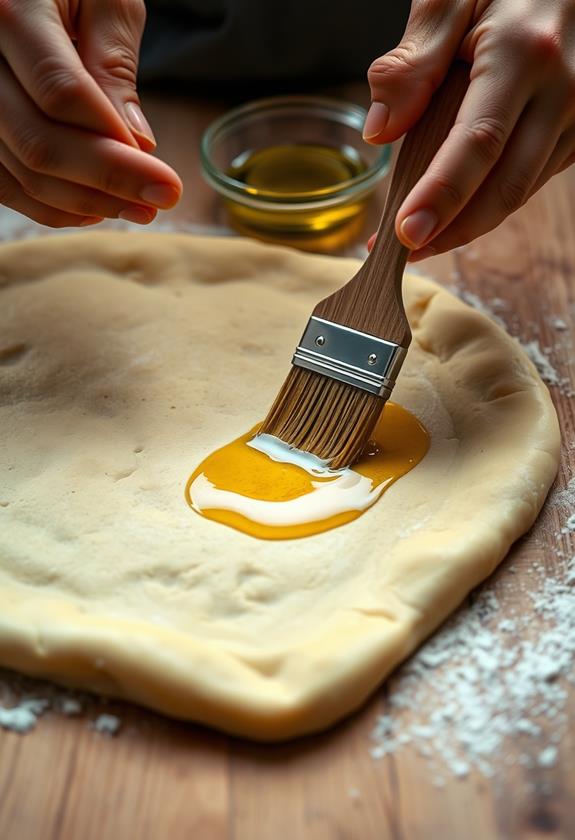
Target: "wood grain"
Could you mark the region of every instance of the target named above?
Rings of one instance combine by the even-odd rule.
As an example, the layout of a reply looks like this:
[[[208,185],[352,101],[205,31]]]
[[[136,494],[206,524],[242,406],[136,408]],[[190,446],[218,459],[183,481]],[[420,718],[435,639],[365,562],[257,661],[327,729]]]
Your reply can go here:
[[[575,714],[571,688],[570,721],[560,745],[558,763],[550,769],[527,768],[515,763],[522,752],[541,749],[546,742],[512,742],[494,761],[494,776],[488,779],[474,772],[461,781],[449,777],[444,788],[436,788],[427,761],[416,752],[406,751],[376,762],[369,756],[370,734],[377,716],[389,710],[385,685],[358,714],[329,733],[279,746],[257,746],[194,726],[171,721],[128,704],[93,701],[78,720],[49,712],[27,736],[0,731],[0,840],[264,840],[504,840],[575,837]],[[560,374],[574,383],[572,332],[575,303],[575,172],[575,168],[557,177],[498,230],[456,253],[432,259],[420,268],[450,285],[473,292],[487,303],[497,297],[510,332],[524,340],[537,339],[543,347],[551,346],[551,360]],[[146,109],[160,142],[160,150],[183,174],[186,190],[182,205],[167,215],[180,227],[192,222],[217,227],[222,223],[221,208],[199,177],[196,158],[190,153],[203,126],[219,108],[213,103],[181,103],[152,100]],[[532,565],[541,561],[552,576],[562,563],[554,551],[559,546],[570,556],[575,550],[571,534],[555,537],[561,524],[557,507],[547,506],[530,534],[518,543],[487,585],[501,602],[501,619],[515,609],[531,614]],[[558,487],[564,487],[575,470],[575,418],[572,399],[556,388],[550,389],[559,414],[565,445]],[[117,738],[104,738],[93,731],[89,722],[101,711],[116,713],[124,724]],[[383,204],[383,186],[366,222],[365,235],[375,229]],[[560,346],[549,318],[561,316],[571,327]],[[364,86],[342,92],[349,98],[366,98]],[[0,677],[0,689],[15,685],[11,676]],[[545,721],[545,735],[557,724]]]
[[[411,332],[404,310],[402,296],[402,279],[409,251],[400,242],[395,233],[395,217],[403,202],[413,187],[426,170],[451,129],[469,83],[469,67],[456,61],[443,83],[433,96],[426,112],[406,136],[394,165],[390,185],[376,239],[371,252],[358,272],[344,287],[320,302],[314,310],[314,315],[392,341],[407,348],[411,339]]]

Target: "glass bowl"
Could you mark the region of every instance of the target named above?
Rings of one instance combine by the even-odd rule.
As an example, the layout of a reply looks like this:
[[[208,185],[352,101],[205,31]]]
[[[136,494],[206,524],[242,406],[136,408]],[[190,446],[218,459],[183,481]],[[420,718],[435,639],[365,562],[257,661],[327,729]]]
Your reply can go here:
[[[258,100],[229,111],[212,123],[202,137],[200,153],[203,176],[223,198],[233,226],[240,229],[284,236],[322,235],[356,220],[363,212],[370,194],[389,168],[390,146],[372,146],[363,141],[361,133],[367,112],[360,106],[326,98],[309,96],[283,96]],[[261,178],[245,176],[241,170],[263,156],[265,165],[258,170]],[[279,156],[267,159],[279,149]]]

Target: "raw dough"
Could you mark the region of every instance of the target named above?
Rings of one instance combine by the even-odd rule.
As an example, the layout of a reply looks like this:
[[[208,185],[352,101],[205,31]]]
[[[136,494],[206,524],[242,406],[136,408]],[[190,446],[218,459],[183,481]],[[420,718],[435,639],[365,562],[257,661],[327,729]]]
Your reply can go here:
[[[132,699],[175,716],[195,720],[259,739],[278,739],[323,728],[355,709],[392,669],[418,645],[504,557],[512,542],[532,525],[555,475],[559,456],[559,425],[547,390],[517,343],[486,318],[431,282],[412,275],[405,280],[405,296],[415,338],[393,398],[418,415],[432,435],[431,448],[425,459],[363,516],[348,526],[306,539],[273,543],[259,541],[195,515],[184,502],[185,480],[206,453],[245,431],[264,414],[285,375],[294,346],[315,302],[353,275],[356,261],[305,255],[244,240],[153,234],[91,233],[13,244],[0,248],[0,664],[30,673]]]

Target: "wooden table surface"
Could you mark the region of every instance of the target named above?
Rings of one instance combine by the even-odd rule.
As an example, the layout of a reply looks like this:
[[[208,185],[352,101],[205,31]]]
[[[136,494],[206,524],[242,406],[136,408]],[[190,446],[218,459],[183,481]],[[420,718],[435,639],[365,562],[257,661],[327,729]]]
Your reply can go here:
[[[376,761],[369,755],[370,737],[376,718],[390,707],[383,687],[360,712],[328,733],[283,745],[259,746],[198,727],[168,720],[126,703],[90,700],[81,716],[73,718],[49,711],[32,732],[24,736],[0,730],[0,840],[145,840],[193,838],[197,840],[361,840],[388,838],[414,840],[493,840],[497,838],[566,838],[575,836],[575,760],[572,691],[569,726],[563,727],[556,766],[527,768],[516,761],[526,745],[507,744],[505,762],[496,756],[491,779],[474,771],[461,780],[451,776],[443,787],[435,787],[427,760],[415,751],[405,751]],[[535,339],[552,348],[557,335],[550,326],[550,314],[563,318],[572,328],[575,303],[575,167],[556,178],[498,230],[469,247],[428,261],[423,268],[436,278],[472,292],[485,301],[499,299],[510,331],[525,341]],[[149,96],[146,107],[159,139],[159,153],[181,172],[187,190],[180,206],[165,216],[179,228],[220,232],[224,221],[218,200],[198,176],[197,141],[203,128],[223,107],[221,103],[168,101]],[[502,619],[512,609],[529,611],[530,566],[538,560],[552,576],[561,562],[555,554],[559,544],[568,555],[575,553],[571,535],[556,536],[561,524],[556,508],[548,504],[530,535],[520,541],[487,585],[500,599]],[[565,486],[573,471],[574,414],[567,388],[551,388],[564,436],[564,451],[557,489]],[[563,333],[562,347],[550,351],[557,372],[573,384],[571,333]],[[102,710],[119,715],[123,725],[114,739],[96,734],[88,723]],[[0,232],[7,239],[22,232],[13,215],[0,215]],[[380,189],[365,230],[374,227],[384,191]],[[11,674],[0,676],[0,691],[18,690]],[[365,89],[352,87],[342,92],[350,98],[365,101]]]

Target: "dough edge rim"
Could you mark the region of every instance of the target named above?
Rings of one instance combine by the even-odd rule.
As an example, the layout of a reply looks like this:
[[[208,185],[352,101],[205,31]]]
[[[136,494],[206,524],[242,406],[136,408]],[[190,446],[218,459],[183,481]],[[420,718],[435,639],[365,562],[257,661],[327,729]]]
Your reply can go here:
[[[229,733],[263,741],[279,741],[326,729],[361,706],[376,687],[446,619],[466,595],[498,566],[515,540],[525,533],[536,519],[557,472],[560,442],[557,416],[548,391],[529,359],[521,352],[531,373],[534,391],[551,422],[546,435],[532,449],[532,458],[546,457],[537,495],[530,507],[518,496],[515,527],[507,530],[497,552],[485,563],[483,558],[472,558],[475,567],[463,588],[448,594],[447,602],[433,618],[423,616],[415,607],[406,606],[401,621],[392,622],[384,616],[354,615],[355,628],[360,630],[360,643],[347,648],[339,680],[320,678],[314,658],[308,659],[310,680],[302,691],[262,693],[262,687],[270,680],[264,673],[257,676],[257,692],[238,692],[228,674],[206,687],[206,680],[194,678],[194,662],[202,663],[202,643],[178,631],[169,631],[144,622],[126,621],[134,635],[128,641],[110,638],[110,629],[117,625],[118,618],[81,617],[87,628],[79,636],[77,623],[68,633],[65,626],[51,627],[49,620],[53,606],[50,600],[36,595],[31,598],[25,586],[0,586],[0,665],[79,688],[99,692],[138,703],[174,717],[205,724]],[[218,237],[218,243],[242,243],[242,247],[263,249],[278,256],[287,255],[291,261],[331,260],[335,258],[306,254],[231,237]],[[149,234],[94,232],[48,238],[51,243],[80,238],[139,237],[149,239]],[[156,649],[147,657],[134,655],[135,644],[143,650],[167,634],[172,646],[167,659]],[[70,680],[63,670],[72,658],[84,667],[84,676]],[[215,650],[222,670],[238,663],[209,643],[211,658]],[[211,241],[215,237],[194,237],[184,234],[153,233],[154,237],[171,237],[187,244],[189,239]],[[43,247],[48,240],[2,245],[1,254],[13,248]],[[485,316],[477,313],[506,343],[515,341]],[[303,656],[310,646],[309,639],[303,649],[290,648],[291,655]],[[453,300],[458,299],[438,284],[422,278]],[[105,660],[105,668],[94,664],[99,659]],[[346,260],[351,266],[360,264],[354,260]],[[24,596],[27,605],[18,605]]]

